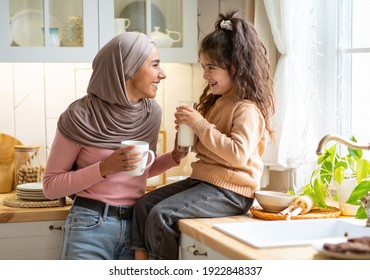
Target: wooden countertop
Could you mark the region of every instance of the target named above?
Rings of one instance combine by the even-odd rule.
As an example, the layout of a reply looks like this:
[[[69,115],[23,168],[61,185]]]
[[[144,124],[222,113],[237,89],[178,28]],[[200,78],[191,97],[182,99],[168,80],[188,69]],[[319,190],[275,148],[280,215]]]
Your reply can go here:
[[[196,240],[231,259],[250,259],[263,260],[284,259],[297,260],[326,259],[321,255],[316,253],[318,252],[310,246],[300,246],[275,248],[257,249],[235,239],[213,228],[212,224],[221,223],[257,221],[263,221],[258,219],[253,218],[251,213],[247,213],[246,215],[225,217],[221,218],[211,218],[183,219],[179,221],[179,227],[181,231]],[[65,220],[69,212],[70,206],[60,207],[38,208],[14,208],[3,205],[3,198],[10,194],[0,194],[0,223],[28,222],[58,220]]]
[[[60,207],[38,208],[16,208],[10,207],[3,205],[3,198],[11,194],[0,194],[0,223],[26,222],[42,221],[59,220],[65,220],[69,212],[70,206]]]
[[[324,259],[326,258],[318,253],[315,249],[310,246],[303,246],[285,247],[260,249],[252,247],[229,236],[212,227],[213,224],[220,223],[259,221],[263,221],[258,219],[253,218],[251,213],[247,213],[246,215],[217,218],[183,219],[179,221],[179,230],[192,238],[204,244],[210,248],[222,254],[231,259],[237,259],[241,260],[245,259],[268,260],[278,259],[287,260],[301,260]]]

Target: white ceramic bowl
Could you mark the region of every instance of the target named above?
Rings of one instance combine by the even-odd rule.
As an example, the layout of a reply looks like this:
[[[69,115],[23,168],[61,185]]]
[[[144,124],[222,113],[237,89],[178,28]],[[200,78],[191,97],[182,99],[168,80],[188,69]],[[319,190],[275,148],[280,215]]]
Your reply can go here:
[[[265,211],[277,213],[287,208],[294,199],[294,196],[287,193],[272,191],[255,191],[255,196],[257,200],[260,205]]]

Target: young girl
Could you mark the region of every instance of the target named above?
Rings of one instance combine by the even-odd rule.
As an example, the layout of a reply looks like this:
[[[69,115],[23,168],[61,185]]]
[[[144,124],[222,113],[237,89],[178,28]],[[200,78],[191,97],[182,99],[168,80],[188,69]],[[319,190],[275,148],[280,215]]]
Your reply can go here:
[[[192,172],[189,178],[152,191],[138,200],[134,208],[132,238],[136,259],[178,259],[178,243],[180,234],[177,225],[178,219],[200,217],[217,217],[243,214],[248,211],[254,200],[254,192],[259,189],[263,167],[262,156],[266,149],[268,133],[272,139],[272,131],[269,124],[270,115],[274,112],[272,85],[265,48],[259,39],[254,28],[234,12],[225,15],[220,14],[214,31],[204,38],[200,47],[199,56],[204,72],[203,77],[208,82],[196,110],[189,107],[177,107],[175,125],[185,124],[193,128],[196,137],[194,148],[198,160],[192,163]]]

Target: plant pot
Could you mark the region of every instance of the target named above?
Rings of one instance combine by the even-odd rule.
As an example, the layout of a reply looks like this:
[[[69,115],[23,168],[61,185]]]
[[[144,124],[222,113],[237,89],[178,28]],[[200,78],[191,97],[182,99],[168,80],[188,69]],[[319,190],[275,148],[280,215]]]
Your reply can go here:
[[[356,178],[351,178],[349,179],[343,179],[342,184],[339,186],[337,182],[335,182],[336,191],[338,196],[338,200],[340,211],[341,209],[341,214],[347,216],[355,216],[359,206],[352,205],[345,203],[349,197],[353,190],[358,184]]]

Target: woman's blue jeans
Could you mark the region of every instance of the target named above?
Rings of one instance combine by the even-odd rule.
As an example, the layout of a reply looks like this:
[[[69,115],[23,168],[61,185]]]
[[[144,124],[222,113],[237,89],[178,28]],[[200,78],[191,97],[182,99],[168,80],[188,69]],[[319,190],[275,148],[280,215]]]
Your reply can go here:
[[[134,259],[134,254],[131,245],[131,238],[132,220],[123,220],[118,218],[105,215],[102,216],[99,212],[78,206],[72,206],[63,229],[63,238],[61,259],[70,260],[84,259],[85,260],[121,260]]]
[[[134,207],[133,221],[132,242],[133,248],[137,250],[144,250],[148,252],[150,259],[177,259],[180,233],[177,225],[178,219],[191,218],[202,218],[219,217],[244,214],[248,211],[253,202],[253,198],[248,198],[231,191],[197,180],[187,178],[187,179],[165,186],[148,193],[139,199]]]

